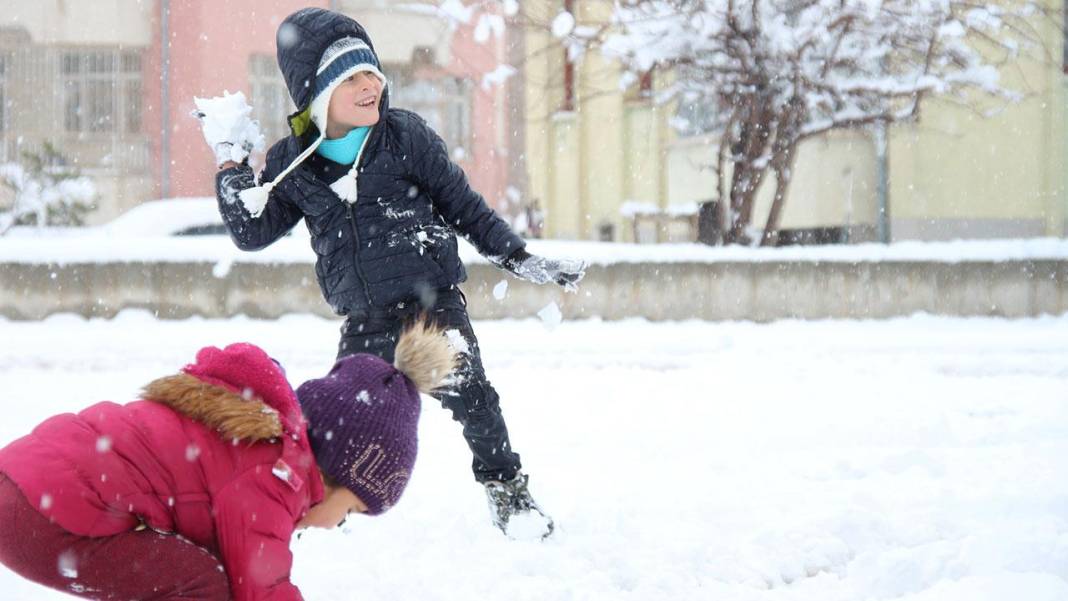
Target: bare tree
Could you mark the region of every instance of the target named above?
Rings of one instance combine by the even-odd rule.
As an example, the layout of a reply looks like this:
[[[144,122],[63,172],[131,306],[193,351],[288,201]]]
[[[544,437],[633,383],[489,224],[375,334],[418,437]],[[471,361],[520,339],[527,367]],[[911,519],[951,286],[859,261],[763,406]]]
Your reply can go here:
[[[1042,56],[1042,30],[1057,22],[1057,14],[1040,0],[1004,0],[993,2],[962,0],[633,0],[616,3],[617,32],[605,39],[604,50],[622,59],[633,73],[656,67],[670,68],[675,76],[674,99],[702,106],[710,117],[705,125],[721,139],[715,160],[718,183],[714,199],[726,210],[723,243],[748,243],[756,194],[769,173],[776,180],[773,201],[760,242],[774,245],[800,142],[836,129],[889,124],[916,117],[924,100],[934,95],[974,107],[977,94],[1014,102],[1020,95],[999,85],[998,66],[1025,53]],[[725,165],[731,165],[729,185],[724,186]]]
[[[980,97],[991,97],[1003,103],[1017,101],[1023,96],[999,83],[999,67],[1024,55],[1046,60],[1043,32],[1056,32],[1061,14],[1044,0],[615,0],[610,23],[578,23],[571,14],[561,13],[546,24],[532,21],[517,1],[480,0],[465,6],[457,0],[444,0],[442,13],[456,14],[458,7],[466,7],[465,20],[502,10],[517,24],[549,30],[576,60],[595,47],[623,62],[629,82],[655,68],[672,72],[673,85],[659,98],[693,108],[701,117],[700,129],[718,137],[714,163],[717,184],[709,206],[721,207],[722,239],[706,228],[698,237],[705,243],[752,244],[754,206],[758,192],[769,175],[774,178],[773,202],[758,242],[764,245],[775,244],[799,146],[805,140],[838,129],[888,125],[917,118],[924,101],[934,96],[976,109]]]

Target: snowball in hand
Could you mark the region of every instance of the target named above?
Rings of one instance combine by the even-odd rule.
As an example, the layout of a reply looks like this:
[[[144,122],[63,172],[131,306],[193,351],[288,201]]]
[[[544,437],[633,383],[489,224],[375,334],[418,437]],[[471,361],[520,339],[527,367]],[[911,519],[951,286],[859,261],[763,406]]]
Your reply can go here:
[[[235,162],[243,161],[252,150],[262,151],[266,143],[257,122],[250,118],[252,109],[242,92],[231,94],[225,90],[223,95],[207,99],[193,97],[197,108],[193,114],[200,119],[204,138],[213,151],[223,144],[230,144],[230,155],[216,157],[221,159],[226,158]]]

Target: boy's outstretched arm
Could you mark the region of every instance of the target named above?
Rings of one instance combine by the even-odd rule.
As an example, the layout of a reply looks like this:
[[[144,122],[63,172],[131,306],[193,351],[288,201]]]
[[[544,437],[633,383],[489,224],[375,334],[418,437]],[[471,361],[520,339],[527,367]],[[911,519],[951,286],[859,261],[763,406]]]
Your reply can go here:
[[[303,597],[297,587],[290,582],[292,555],[289,546],[295,522],[285,503],[285,483],[278,479],[268,470],[259,470],[254,468],[216,493],[212,507],[220,555],[229,580],[234,601],[302,601]]]
[[[445,143],[422,118],[410,112],[411,156],[415,158],[413,175],[418,184],[428,192],[436,209],[451,227],[471,242],[482,255],[500,262],[517,250],[525,247],[525,243],[470,185],[462,169],[451,160]]]
[[[249,165],[243,163],[219,170],[216,176],[216,191],[220,213],[233,241],[240,249],[248,251],[261,250],[289,232],[303,216],[299,208],[276,188],[270,192],[267,202],[258,216],[253,216],[239,197],[239,193],[256,185],[254,172]],[[282,169],[280,156],[287,140],[283,139],[268,151],[266,166],[261,174],[261,181],[272,179]]]
[[[427,189],[437,209],[450,225],[474,245],[482,254],[520,278],[539,284],[554,282],[573,292],[585,273],[586,263],[578,260],[553,260],[530,254],[525,249],[525,241],[512,231],[508,224],[490,208],[482,196],[471,188],[462,169],[450,159],[446,144],[423,120],[412,114],[412,156],[418,157],[415,168],[417,180]]]
[[[210,98],[193,98],[198,109],[191,114],[199,120],[205,141],[213,153],[220,170],[216,177],[216,190],[221,216],[236,245],[243,250],[259,250],[269,245],[290,230],[302,216],[298,208],[278,193],[271,194],[265,205],[249,208],[239,201],[239,193],[256,185],[253,170],[246,164],[250,152],[263,149],[264,139],[257,122],[251,119],[252,109],[241,92],[231,94],[225,91],[222,96]],[[273,180],[273,176],[281,171],[279,164],[287,144],[286,138],[267,151],[267,162],[262,177]]]

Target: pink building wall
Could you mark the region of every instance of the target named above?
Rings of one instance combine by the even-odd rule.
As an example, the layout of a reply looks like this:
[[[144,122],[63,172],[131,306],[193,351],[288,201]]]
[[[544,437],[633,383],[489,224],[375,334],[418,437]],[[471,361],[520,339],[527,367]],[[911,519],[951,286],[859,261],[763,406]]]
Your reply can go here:
[[[250,94],[248,66],[250,54],[258,53],[275,54],[275,33],[280,22],[291,12],[307,6],[329,7],[330,1],[288,0],[229,0],[225,2],[204,2],[200,0],[170,0],[169,5],[169,101],[166,107],[170,134],[167,152],[170,158],[168,185],[164,187],[162,166],[164,137],[161,130],[162,57],[160,33],[163,1],[159,2],[153,25],[156,33],[146,61],[144,128],[152,143],[153,173],[159,196],[210,196],[214,194],[215,161],[203,142],[198,123],[190,114],[194,109],[193,96],[216,96],[225,89]],[[471,113],[472,141],[460,163],[476,189],[493,205],[497,205],[507,185],[507,153],[497,148],[498,128],[508,126],[498,122],[493,90],[483,90],[480,84],[483,75],[497,68],[501,42],[493,40],[481,45],[474,40],[472,26],[457,30],[452,46],[452,61],[445,69],[454,76],[467,78],[474,83]],[[370,31],[372,39],[390,33]]]
[[[509,106],[505,85],[484,88],[481,84],[484,75],[493,72],[504,59],[504,40],[492,37],[482,44],[475,40],[473,24],[456,30],[452,43],[452,61],[445,69],[453,76],[466,78],[473,83],[471,118],[472,135],[466,158],[458,162],[468,175],[475,189],[482,193],[492,205],[501,208],[508,183],[508,157],[507,146],[498,147],[498,131],[503,127],[506,135],[502,136],[506,145],[510,132],[506,111],[499,111],[497,100],[505,107]],[[505,115],[503,123],[497,115]]]
[[[290,13],[303,7],[319,5],[325,7],[329,3],[304,0],[231,0],[227,2],[204,2],[200,0],[171,0],[169,4],[170,78],[168,112],[170,139],[168,147],[170,160],[169,187],[162,186],[163,135],[160,130],[161,66],[160,13],[156,15],[154,44],[150,52],[150,69],[154,76],[145,78],[146,105],[153,108],[146,112],[147,131],[152,139],[156,181],[161,183],[159,193],[173,196],[213,196],[216,165],[201,136],[198,122],[190,114],[194,109],[193,96],[217,96],[225,89],[234,92],[240,90],[249,95],[248,57],[255,53],[275,54],[275,34],[280,23]]]

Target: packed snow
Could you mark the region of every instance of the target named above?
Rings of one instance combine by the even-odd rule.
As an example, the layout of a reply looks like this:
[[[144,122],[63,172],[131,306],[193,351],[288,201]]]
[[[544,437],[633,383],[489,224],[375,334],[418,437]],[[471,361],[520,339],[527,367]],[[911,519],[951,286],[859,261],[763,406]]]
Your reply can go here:
[[[209,98],[193,98],[197,109],[194,114],[201,122],[202,133],[209,148],[215,150],[217,162],[221,164],[227,161],[241,162],[253,151],[263,151],[265,147],[265,140],[257,121],[251,119],[252,108],[241,91],[232,94],[225,90],[221,96]]]
[[[294,581],[315,601],[422,599],[709,601],[745,600],[1064,601],[1068,594],[1068,317],[1027,320],[916,318],[878,322],[680,323],[564,321],[548,331],[538,319],[475,323],[489,376],[501,394],[514,445],[522,454],[536,499],[556,518],[556,534],[546,542],[508,540],[490,526],[484,493],[469,477],[470,456],[449,413],[427,400],[421,423],[420,455],[410,487],[397,508],[380,518],[351,519],[343,531],[310,531],[294,542]],[[305,315],[264,322],[251,319],[159,321],[142,312],[126,312],[110,321],[59,316],[40,322],[0,322],[0,387],[5,393],[5,419],[0,422],[0,444],[14,439],[48,416],[104,399],[131,400],[141,385],[190,361],[200,346],[246,340],[260,344],[283,363],[294,382],[326,374],[336,349],[338,322]],[[66,600],[0,570],[0,589],[9,601]]]

